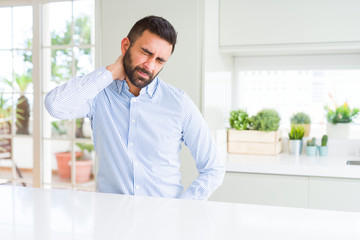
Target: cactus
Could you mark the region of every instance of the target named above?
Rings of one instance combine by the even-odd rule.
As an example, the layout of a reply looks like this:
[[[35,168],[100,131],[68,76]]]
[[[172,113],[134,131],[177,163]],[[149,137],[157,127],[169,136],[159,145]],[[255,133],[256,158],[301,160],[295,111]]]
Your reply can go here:
[[[314,136],[312,139],[307,141],[307,146],[316,146],[316,139]]]
[[[323,135],[322,138],[321,142],[321,146],[326,146],[327,145],[328,137],[327,135]]]

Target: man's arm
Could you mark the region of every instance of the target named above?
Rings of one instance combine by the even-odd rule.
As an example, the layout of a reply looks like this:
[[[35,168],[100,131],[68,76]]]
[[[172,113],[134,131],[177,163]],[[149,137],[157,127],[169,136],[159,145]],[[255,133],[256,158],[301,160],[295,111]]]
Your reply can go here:
[[[183,106],[183,137],[185,145],[188,147],[193,157],[194,157],[199,175],[191,184],[187,190],[182,194],[181,198],[189,199],[202,200],[208,199],[213,192],[221,185],[225,174],[225,166],[222,159],[220,159],[215,142],[212,137],[207,125],[198,109],[188,96],[185,96],[185,100]]]
[[[48,111],[53,117],[61,119],[71,119],[84,117],[90,113],[92,105],[92,101],[95,96],[106,87],[115,79],[125,79],[125,74],[123,68],[123,56],[120,56],[115,63],[105,67],[100,68],[82,77],[76,77],[50,91],[45,98],[45,106]]]

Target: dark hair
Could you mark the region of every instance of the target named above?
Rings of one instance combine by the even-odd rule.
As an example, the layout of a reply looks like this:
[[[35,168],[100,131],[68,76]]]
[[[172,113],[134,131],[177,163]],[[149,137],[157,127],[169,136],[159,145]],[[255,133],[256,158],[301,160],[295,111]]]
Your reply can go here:
[[[155,16],[147,16],[137,21],[131,29],[127,37],[130,41],[130,46],[140,37],[145,30],[147,30],[154,34],[158,35],[160,37],[165,40],[172,45],[172,54],[173,52],[175,47],[177,36],[177,34],[173,26],[165,19],[161,17]]]

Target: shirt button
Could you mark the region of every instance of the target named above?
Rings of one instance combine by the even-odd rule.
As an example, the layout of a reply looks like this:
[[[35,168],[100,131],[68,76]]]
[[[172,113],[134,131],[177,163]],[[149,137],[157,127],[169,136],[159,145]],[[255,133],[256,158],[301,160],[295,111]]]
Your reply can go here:
[[[131,119],[131,122],[135,122],[135,119]]]
[[[136,189],[139,189],[139,185],[138,186],[137,184]]]
[[[131,99],[132,102],[136,102],[136,99],[134,98]]]
[[[129,143],[130,147],[133,146],[133,143],[131,142]]]
[[[135,162],[135,165],[138,166],[140,164],[137,162]]]

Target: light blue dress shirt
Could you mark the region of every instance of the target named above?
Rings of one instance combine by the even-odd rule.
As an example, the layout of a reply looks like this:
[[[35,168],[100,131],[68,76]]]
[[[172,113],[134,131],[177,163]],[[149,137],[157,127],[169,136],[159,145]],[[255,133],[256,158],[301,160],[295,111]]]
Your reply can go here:
[[[69,119],[87,117],[91,120],[95,150],[98,156],[97,188],[99,192],[154,196],[176,198],[196,199],[200,200],[207,199],[223,181],[225,167],[217,152],[217,148],[212,138],[209,130],[200,112],[188,96],[182,91],[164,82],[157,76],[150,85],[140,90],[140,95],[136,97],[130,92],[126,81],[114,80],[111,73],[103,67],[82,77],[76,77],[49,92],[45,99],[45,107],[53,117],[61,119]],[[195,161],[199,174],[186,191],[182,189],[179,154],[182,141],[188,147]]]

